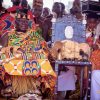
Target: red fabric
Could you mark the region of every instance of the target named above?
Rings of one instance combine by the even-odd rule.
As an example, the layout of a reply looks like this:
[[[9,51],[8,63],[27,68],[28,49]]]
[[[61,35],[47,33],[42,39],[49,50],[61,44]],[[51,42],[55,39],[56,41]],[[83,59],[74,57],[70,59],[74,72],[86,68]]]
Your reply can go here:
[[[91,46],[93,46],[93,38],[92,37],[88,37],[86,40],[87,43]]]
[[[92,65],[94,71],[95,70],[100,70],[100,49],[93,51],[91,56],[91,60],[93,67]]]
[[[5,14],[1,17],[0,24],[0,34],[1,36],[7,32],[8,31],[9,31],[14,28],[14,26],[15,22],[14,24],[15,18],[14,18],[9,14],[7,13]]]
[[[16,11],[18,9],[22,9],[22,7],[20,6],[14,6],[9,8],[8,7],[7,11],[10,12]]]

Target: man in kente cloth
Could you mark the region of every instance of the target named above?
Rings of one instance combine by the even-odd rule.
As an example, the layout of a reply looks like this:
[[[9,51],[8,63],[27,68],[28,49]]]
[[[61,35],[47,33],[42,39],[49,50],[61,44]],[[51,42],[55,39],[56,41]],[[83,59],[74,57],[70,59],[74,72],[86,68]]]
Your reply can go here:
[[[18,9],[20,10],[16,13],[15,20],[15,28],[9,31],[8,34],[8,38],[7,47],[3,48],[2,48],[1,52],[3,52],[4,57],[2,58],[3,60],[2,65],[3,63],[5,69],[6,64],[10,64],[8,69],[9,70],[6,70],[11,76],[11,81],[13,93],[13,95],[15,95],[19,96],[26,93],[31,92],[31,93],[35,91],[37,88],[41,86],[40,84],[42,83],[42,89],[40,88],[41,89],[41,93],[43,93],[43,95],[47,95],[44,93],[52,92],[53,94],[53,91],[55,83],[55,78],[56,76],[48,60],[48,49],[46,43],[42,37],[39,34],[35,28],[33,31],[32,27],[29,27],[30,16],[28,14],[28,10]],[[38,78],[33,78],[33,76],[37,77],[38,75],[38,73],[41,77],[42,75],[41,80],[38,81]],[[14,61],[14,59],[17,60],[21,61],[20,62],[20,64],[16,63],[16,61],[12,63],[10,63],[10,61]],[[21,71],[20,67],[23,69],[21,74],[20,70]],[[34,63],[35,63],[35,67],[31,65]],[[22,61],[24,64],[20,65]],[[14,68],[14,70],[12,66],[16,66]],[[50,91],[47,92],[46,89]],[[40,71],[40,67],[41,65],[41,69]],[[11,68],[10,71],[9,68],[10,68]],[[23,68],[22,67],[22,65],[23,65]],[[35,25],[34,27],[36,27]],[[29,64],[26,64],[27,63]],[[19,69],[16,69],[17,68]],[[39,73],[40,72],[42,73]],[[29,76],[31,77],[28,77]],[[50,95],[49,96],[50,98]]]

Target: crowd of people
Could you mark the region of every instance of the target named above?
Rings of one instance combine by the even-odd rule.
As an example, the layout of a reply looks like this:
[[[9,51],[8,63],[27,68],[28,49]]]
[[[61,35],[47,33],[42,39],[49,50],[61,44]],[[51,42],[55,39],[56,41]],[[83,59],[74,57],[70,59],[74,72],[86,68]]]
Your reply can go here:
[[[28,15],[30,15],[33,23],[31,24],[34,26],[30,27],[34,30],[33,31],[37,28],[37,31],[42,38],[43,36],[44,40],[48,43],[50,40],[52,44],[58,41],[69,40],[74,41],[80,43],[87,43],[89,46],[91,51],[91,55],[89,56],[88,60],[92,62],[92,71],[91,90],[91,100],[99,100],[100,98],[100,78],[99,80],[100,72],[100,17],[99,19],[100,16],[95,13],[91,13],[87,14],[86,15],[85,19],[83,18],[81,10],[80,1],[81,0],[76,0],[73,2],[73,6],[70,10],[70,14],[66,14],[65,11],[65,6],[63,3],[59,2],[55,2],[52,8],[52,14],[49,8],[43,8],[43,1],[41,0],[34,0],[32,9],[30,6],[29,7],[27,0],[11,0],[11,1],[13,4],[11,8],[6,9],[2,6],[3,0],[0,0],[0,21],[2,17],[3,16],[8,13],[16,19],[16,12],[18,12],[20,13],[20,17],[23,18],[25,14],[25,19],[28,19]],[[61,68],[60,74],[58,77],[58,91],[66,93],[65,99],[69,97],[69,92],[67,91],[74,90],[76,89],[75,82],[80,79],[77,79],[75,73],[79,75],[79,71],[76,70],[78,69],[74,67],[64,66],[59,67]],[[20,31],[21,32],[28,33],[27,30],[27,21],[25,20],[16,20],[15,23],[16,24],[15,26],[17,32],[18,30],[19,40],[21,35],[20,34]],[[9,38],[9,34],[3,34],[0,32],[0,45],[4,47],[11,45],[12,41]],[[57,48],[61,47],[62,44],[60,43],[55,49],[55,51],[53,51],[53,55],[56,55],[60,50],[58,49],[57,51]],[[74,35],[72,36],[68,35],[67,37],[65,34],[65,32],[67,35],[70,30],[72,33],[72,28],[73,26]],[[50,59],[48,55],[48,58],[51,62],[51,57],[52,55],[52,59],[55,60],[51,53],[50,57]],[[20,11],[16,8],[18,7],[22,7],[22,10]],[[67,26],[71,26],[71,29],[68,30],[66,29]],[[87,79],[87,75],[85,75],[84,80],[86,81]],[[87,20],[86,21],[86,25],[84,25],[83,20]],[[54,69],[54,64],[51,63],[51,64]],[[49,49],[53,48],[50,45]],[[48,50],[49,54],[52,51]],[[0,31],[2,30],[2,27],[0,27]],[[16,78],[11,79],[15,81],[14,79],[18,79]],[[12,31],[10,29],[10,35]],[[66,32],[65,29],[68,31]],[[17,33],[15,32],[14,32],[12,33]],[[24,34],[23,38],[25,36]],[[72,39],[70,38],[71,36],[72,38]],[[28,80],[27,77],[26,80]],[[86,87],[84,88],[89,88],[87,87]],[[44,50],[45,52],[45,47]],[[86,83],[87,85],[87,82],[85,82]]]

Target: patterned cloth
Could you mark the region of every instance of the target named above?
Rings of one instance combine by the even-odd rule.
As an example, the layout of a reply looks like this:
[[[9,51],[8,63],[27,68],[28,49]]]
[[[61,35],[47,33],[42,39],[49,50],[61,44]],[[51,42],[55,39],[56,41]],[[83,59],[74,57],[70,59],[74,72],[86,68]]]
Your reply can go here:
[[[38,94],[26,94],[21,96],[16,100],[42,100],[42,97],[37,95]]]
[[[93,70],[100,70],[100,49],[93,51],[91,56],[91,60],[93,67],[92,65]]]
[[[69,16],[65,16],[61,18],[58,18],[55,23],[52,24],[52,30],[53,28],[52,33],[52,41],[54,42],[64,40],[66,39],[69,40],[69,38],[66,38],[65,36],[65,30],[67,26],[71,26],[73,29],[73,34],[72,39],[71,37],[70,40],[75,41],[81,43],[85,42],[86,35],[85,37],[86,34],[84,30],[85,30],[84,24],[83,26],[81,21],[77,21],[79,20],[74,17],[75,16],[67,15]],[[66,33],[67,35],[71,35],[67,33]]]
[[[31,30],[27,31],[26,33],[22,33],[22,32],[18,34],[17,35],[15,31],[12,31],[8,34],[9,38],[8,46],[8,50],[4,52],[4,48],[2,51],[4,56],[3,60],[8,59],[8,61],[9,63],[6,62],[3,64],[6,71],[8,73],[11,75],[40,75],[44,76],[49,74],[54,76],[55,78],[56,76],[48,60],[47,55],[48,55],[45,51],[44,49],[48,48],[47,47],[46,42],[44,40],[38,33]],[[15,56],[20,55],[20,57],[18,58]]]

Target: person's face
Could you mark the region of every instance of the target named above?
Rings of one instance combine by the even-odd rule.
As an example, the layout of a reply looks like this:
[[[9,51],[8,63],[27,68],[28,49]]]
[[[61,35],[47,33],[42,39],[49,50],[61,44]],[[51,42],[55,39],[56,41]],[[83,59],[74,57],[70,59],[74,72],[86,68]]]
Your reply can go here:
[[[91,29],[97,28],[96,27],[97,23],[96,19],[92,18],[90,19],[88,19],[87,22],[87,27]]]
[[[42,7],[37,7],[35,8],[34,9],[34,13],[35,17],[40,17],[42,12]]]
[[[60,11],[60,9],[59,4],[54,4],[53,7],[52,11],[56,13],[57,15]]]
[[[48,9],[44,9],[43,12],[43,16],[48,16],[49,14],[49,10]]]
[[[27,30],[28,28],[28,20],[24,19],[20,19],[16,20],[16,27],[17,31],[22,31],[23,32]]]

